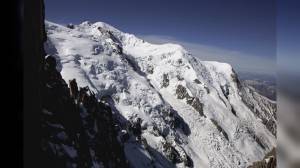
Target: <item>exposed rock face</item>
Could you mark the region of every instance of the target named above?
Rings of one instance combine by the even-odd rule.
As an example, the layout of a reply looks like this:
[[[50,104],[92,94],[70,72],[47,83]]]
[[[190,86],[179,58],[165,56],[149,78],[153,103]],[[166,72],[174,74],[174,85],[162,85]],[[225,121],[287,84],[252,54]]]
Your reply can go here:
[[[169,78],[168,74],[163,74],[163,80],[162,87],[167,87],[169,84]]]
[[[167,142],[165,143],[164,143],[163,147],[164,151],[166,154],[166,155],[170,161],[171,160],[175,165],[175,163],[179,163],[181,160],[180,161],[180,156],[179,154],[173,146]]]
[[[227,99],[228,99],[229,91],[229,87],[226,85],[222,86],[221,85],[221,89],[223,94],[226,98]]]
[[[48,56],[45,60],[43,79],[44,86],[42,92],[42,109],[42,132],[44,133],[42,137],[42,148],[47,157],[53,160],[45,167],[91,167],[95,166],[106,167],[118,167],[127,168],[129,164],[124,155],[123,146],[126,143],[130,143],[131,136],[136,136],[140,143],[147,144],[146,140],[141,138],[142,131],[141,125],[141,119],[133,123],[128,132],[121,132],[120,128],[129,127],[130,121],[124,126],[115,119],[116,116],[112,114],[110,107],[103,103],[97,101],[93,92],[87,87],[78,89],[77,83],[75,79],[69,81],[69,87],[56,69],[56,61],[54,57]],[[192,167],[193,163],[189,156],[179,147],[166,141],[165,151],[168,161],[174,164],[178,163],[182,163],[188,167]],[[173,114],[176,112],[165,111],[166,116],[166,120],[176,128],[180,128],[188,135],[189,131],[183,120],[178,116]],[[151,153],[156,151],[146,146],[146,150]],[[158,132],[158,136],[164,133]]]
[[[153,66],[148,66],[147,69],[147,73],[152,74],[153,74],[154,69]]]
[[[52,160],[51,164],[46,166],[53,167],[91,167],[95,166],[114,167],[127,167],[127,164],[121,144],[117,139],[117,131],[115,127],[118,123],[115,122],[110,107],[100,102],[98,102],[93,93],[87,88],[80,88],[78,91],[76,80],[70,80],[70,89],[55,68],[56,66],[55,59],[50,56],[46,58],[43,80],[44,86],[42,92],[43,101],[42,126],[42,130],[43,134],[42,139],[42,149]]]
[[[190,168],[188,167],[193,167],[193,162],[189,156],[185,153],[184,149],[176,145],[172,144],[169,142],[165,141],[163,144],[163,152],[167,157],[173,164],[183,163],[185,167]]]
[[[183,99],[186,98],[186,100],[187,104],[191,105],[196,111],[198,111],[201,116],[204,116],[203,109],[203,105],[200,101],[199,98],[195,97],[191,97],[188,93],[185,87],[181,85],[178,85],[176,89],[177,98],[179,99]]]
[[[263,160],[255,162],[250,166],[247,168],[276,168],[277,166],[276,148],[274,148],[268,153],[267,153]]]
[[[194,82],[198,84],[200,84],[202,83],[198,80],[200,79],[195,79]]]
[[[183,99],[189,97],[188,93],[187,92],[185,87],[181,85],[178,85],[176,90],[177,98],[179,99]]]

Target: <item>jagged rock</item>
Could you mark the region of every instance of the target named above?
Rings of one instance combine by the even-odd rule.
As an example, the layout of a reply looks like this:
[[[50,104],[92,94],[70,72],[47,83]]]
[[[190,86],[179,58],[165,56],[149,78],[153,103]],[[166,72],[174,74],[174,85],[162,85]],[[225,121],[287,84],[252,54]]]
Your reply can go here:
[[[194,79],[194,82],[198,84],[200,84],[202,83],[198,80],[200,79]]]
[[[153,74],[154,70],[153,66],[149,66],[147,67],[147,71],[149,74]]]
[[[182,64],[183,60],[182,62],[182,59],[178,59],[177,61],[179,65]]]
[[[97,101],[94,93],[90,91],[88,87],[78,89],[77,84],[75,79],[69,81],[70,89],[55,68],[56,64],[55,58],[48,56],[45,61],[43,88],[42,92],[43,96],[43,111],[48,111],[48,113],[42,113],[42,124],[43,134],[42,139],[43,143],[42,148],[44,152],[52,157],[55,162],[56,167],[64,167],[70,164],[79,167],[92,167],[93,164],[103,165],[107,167],[127,167],[127,162],[125,158],[123,150],[117,138],[117,133],[114,127],[115,125],[112,115],[111,109],[103,103]],[[92,150],[96,155],[91,155],[90,150]]]
[[[221,86],[221,89],[223,94],[226,98],[227,99],[228,99],[229,93],[229,86],[228,85],[225,85]]]
[[[116,45],[116,49],[117,48],[115,52],[117,52],[119,54],[123,54],[123,49],[120,45]]]
[[[141,140],[142,129],[141,126],[142,121],[141,118],[137,118],[137,120],[132,123],[131,124],[130,130],[132,131],[133,135],[137,137],[138,140]]]
[[[167,87],[169,84],[169,78],[168,74],[163,74],[162,88],[163,87]]]
[[[78,94],[78,88],[77,84],[76,79],[72,79],[74,80],[69,80],[70,92],[70,96],[74,98],[77,98]]]
[[[266,154],[266,156],[262,159],[264,160],[258,161],[253,163],[252,165],[248,166],[248,168],[276,168],[277,166],[276,148],[273,148],[270,152]]]
[[[176,164],[174,163],[178,163],[182,162],[181,159],[180,155],[179,154],[176,150],[170,143],[166,142],[163,145],[164,152],[169,160],[173,163]]]
[[[180,99],[184,99],[184,98],[188,97],[188,94],[185,87],[181,85],[178,85],[176,89],[177,98]]]
[[[182,99],[186,98],[186,100],[187,104],[191,105],[196,111],[198,111],[201,116],[204,116],[203,109],[203,105],[197,97],[191,97],[188,93],[185,87],[181,85],[178,85],[176,91],[177,97],[178,99]]]
[[[188,167],[194,167],[193,160],[187,155],[186,159],[183,160],[185,166]]]

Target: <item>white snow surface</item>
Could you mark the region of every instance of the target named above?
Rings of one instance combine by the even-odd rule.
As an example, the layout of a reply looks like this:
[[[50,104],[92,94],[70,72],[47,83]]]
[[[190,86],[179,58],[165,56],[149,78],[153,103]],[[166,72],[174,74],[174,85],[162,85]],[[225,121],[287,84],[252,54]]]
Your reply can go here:
[[[176,44],[151,44],[131,34],[124,33],[109,25],[101,22],[92,23],[87,22],[77,25],[73,29],[47,21],[46,26],[48,38],[45,47],[47,54],[54,55],[59,62],[57,68],[67,82],[74,77],[81,88],[87,86],[95,92],[99,99],[104,96],[111,96],[114,101],[115,107],[124,118],[128,120],[138,117],[142,118],[144,130],[142,136],[151,148],[152,152],[140,144],[128,142],[124,144],[125,153],[132,167],[184,167],[183,163],[173,164],[165,163],[167,156],[162,147],[164,142],[169,142],[183,158],[187,155],[192,159],[195,168],[206,167],[230,168],[237,167],[246,167],[254,161],[261,160],[267,152],[276,146],[276,139],[261,121],[242,101],[237,85],[232,76],[234,72],[229,64],[216,62],[203,61],[193,56],[181,46]],[[185,86],[189,96],[198,98],[203,105],[203,117],[193,107],[186,102],[186,98],[178,100],[176,90],[179,85]],[[185,134],[182,130],[171,127],[167,113],[177,113],[189,127],[190,133]],[[217,128],[211,119],[217,122],[220,127],[228,134],[228,140]],[[226,99],[221,87],[227,86],[229,93]],[[264,148],[255,141],[254,134],[259,138]],[[168,77],[167,86],[163,86],[165,73]],[[155,134],[153,130],[154,127],[158,129],[159,135]],[[236,116],[232,112],[232,108],[236,110]]]

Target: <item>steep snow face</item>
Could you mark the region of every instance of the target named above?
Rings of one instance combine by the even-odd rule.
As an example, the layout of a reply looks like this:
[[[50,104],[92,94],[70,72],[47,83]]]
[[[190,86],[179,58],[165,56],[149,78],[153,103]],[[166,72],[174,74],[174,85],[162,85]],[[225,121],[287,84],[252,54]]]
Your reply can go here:
[[[48,40],[45,44],[46,52],[55,56],[60,63],[57,67],[66,81],[76,78],[77,82],[80,87],[88,86],[99,98],[108,100],[116,113],[129,121],[135,121],[138,117],[142,119],[142,142],[130,139],[124,143],[124,150],[132,167],[245,167],[254,161],[261,160],[267,152],[276,146],[276,137],[266,126],[271,117],[271,124],[276,125],[275,110],[266,110],[271,102],[258,94],[250,94],[239,83],[236,75],[230,65],[225,63],[202,61],[188,53],[184,48],[176,44],[167,44],[157,45],[148,43],[130,34],[124,33],[107,24],[100,22],[95,23],[85,22],[72,28],[68,28],[51,22],[46,22]],[[253,109],[245,102],[252,102],[251,105],[260,106]],[[258,100],[265,100],[262,104]]]

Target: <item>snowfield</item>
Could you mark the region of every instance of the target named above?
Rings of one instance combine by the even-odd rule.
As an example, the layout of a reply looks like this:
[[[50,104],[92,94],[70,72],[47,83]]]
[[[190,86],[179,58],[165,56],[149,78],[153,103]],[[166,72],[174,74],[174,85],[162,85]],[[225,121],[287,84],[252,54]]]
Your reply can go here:
[[[212,167],[221,168],[246,167],[254,161],[261,160],[276,144],[275,134],[271,132],[268,123],[273,129],[277,122],[275,114],[276,108],[275,103],[254,92],[249,93],[249,89],[239,84],[237,76],[229,64],[216,62],[203,61],[193,56],[181,46],[176,44],[151,44],[131,34],[124,33],[109,25],[101,22],[92,23],[84,22],[71,28],[46,21],[46,27],[48,38],[45,47],[47,54],[53,55],[59,62],[57,68],[61,73],[63,78],[67,81],[75,78],[80,87],[88,86],[96,94],[99,99],[107,99],[116,114],[122,116],[128,121],[132,121],[139,117],[142,121],[142,143],[131,138],[124,143],[124,151],[132,167],[140,168],[145,167],[188,167],[203,168]],[[170,160],[175,154],[177,161]]]

